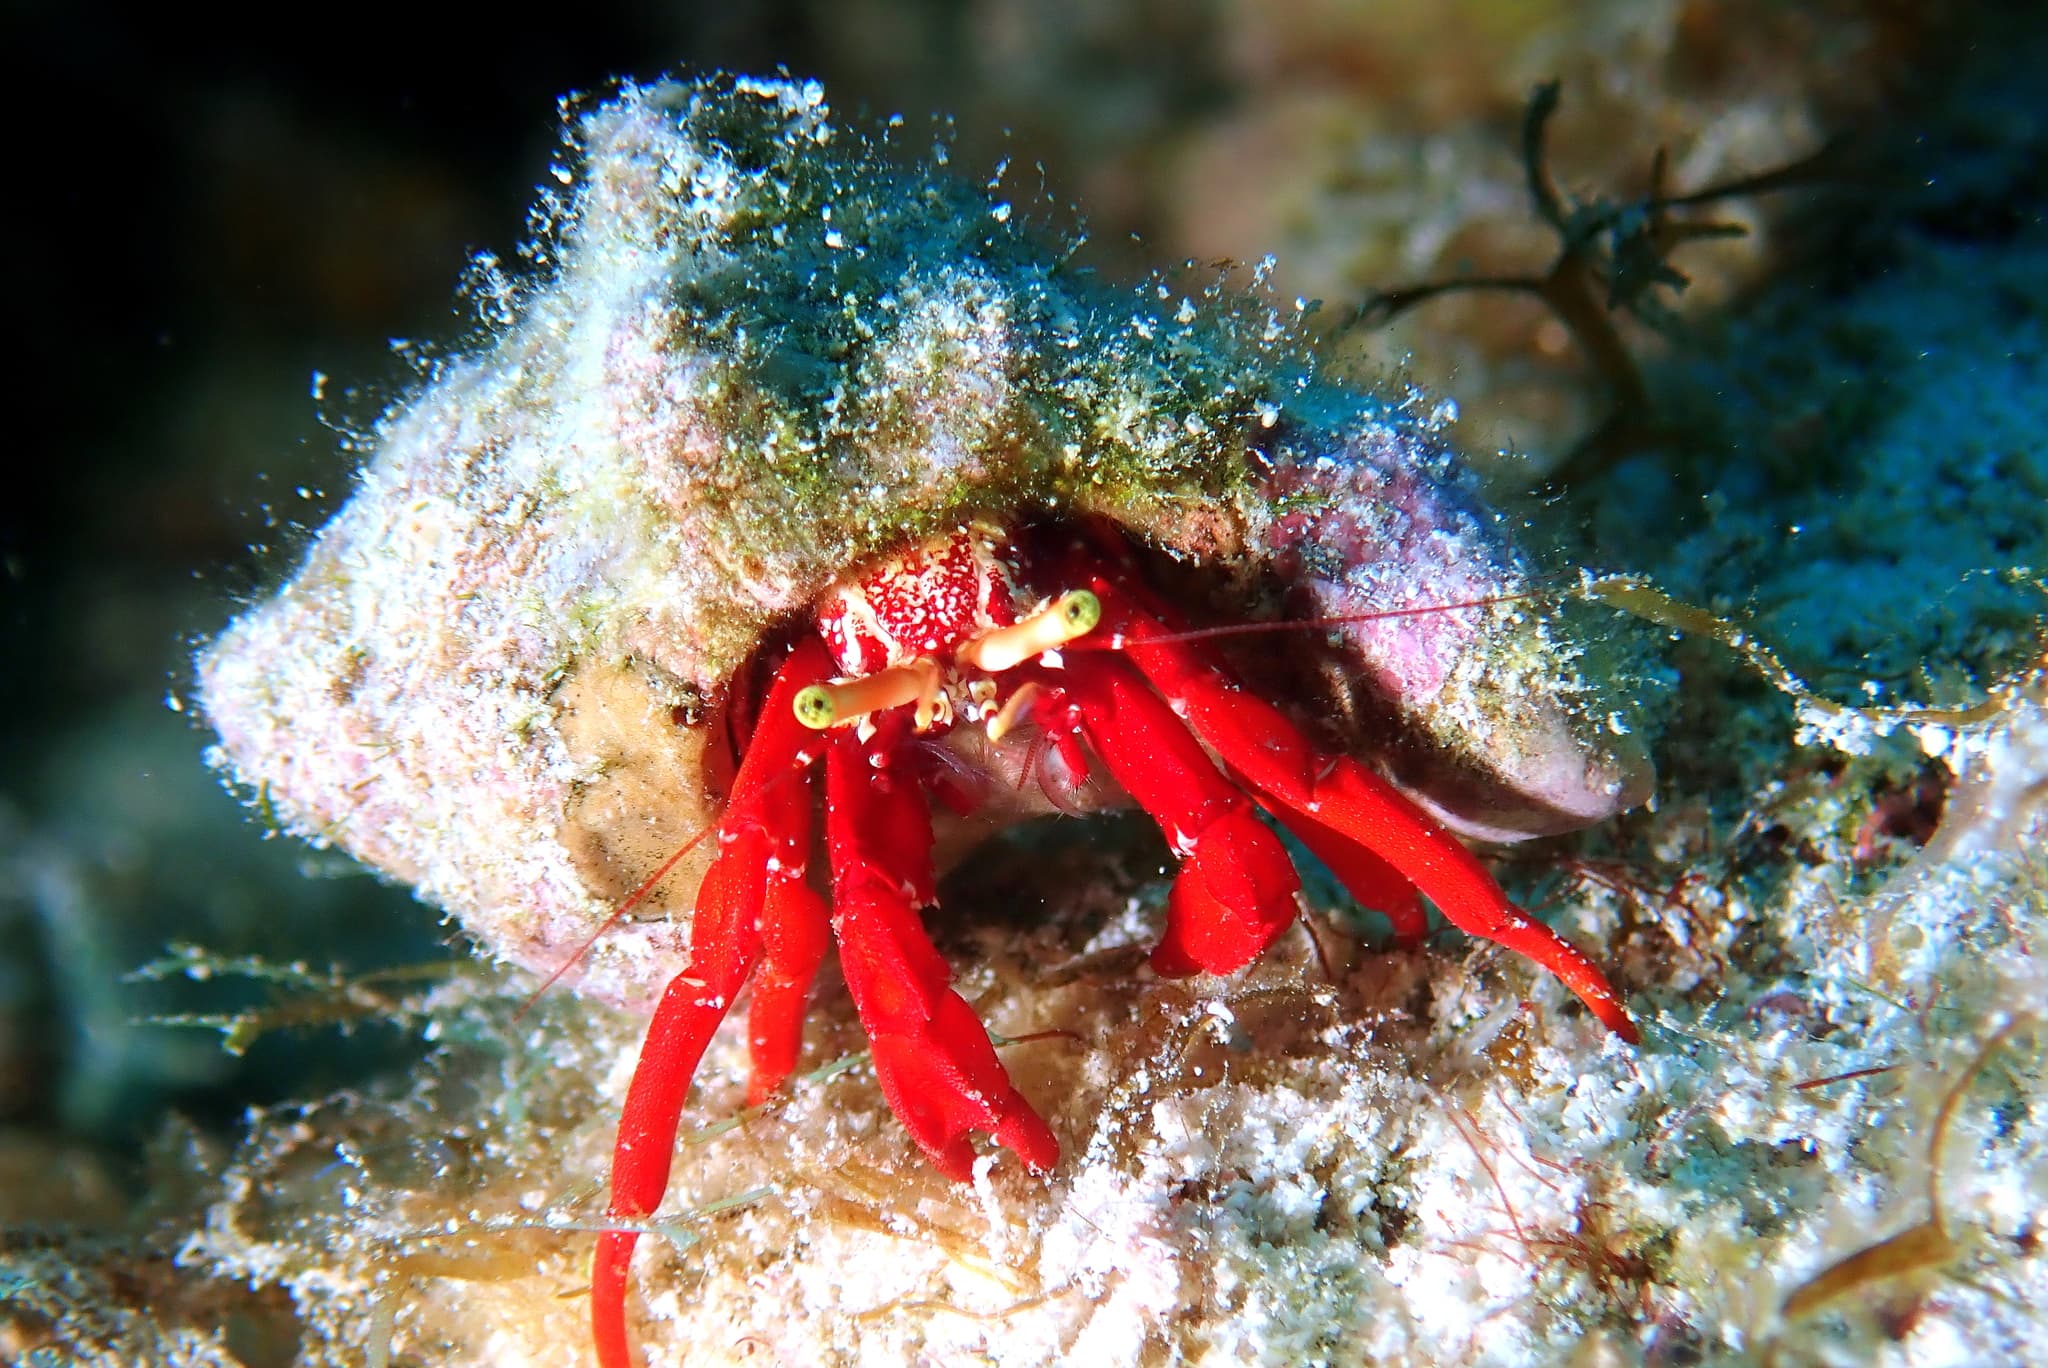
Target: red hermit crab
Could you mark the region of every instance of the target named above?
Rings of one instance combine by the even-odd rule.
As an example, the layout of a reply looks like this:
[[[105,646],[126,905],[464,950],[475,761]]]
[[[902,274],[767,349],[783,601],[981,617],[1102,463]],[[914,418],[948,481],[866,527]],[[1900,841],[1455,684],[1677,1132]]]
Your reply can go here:
[[[1156,819],[1181,862],[1152,964],[1161,974],[1228,973],[1249,963],[1296,918],[1297,874],[1263,811],[1413,941],[1428,896],[1452,922],[1549,968],[1616,1033],[1634,1038],[1621,1001],[1589,959],[1513,906],[1449,830],[1502,839],[1586,824],[1642,799],[1647,766],[1575,667],[1576,647],[1527,603],[1528,573],[1467,488],[1423,407],[1326,384],[1279,309],[1223,290],[1115,295],[1045,253],[999,199],[893,164],[882,147],[835,130],[815,86],[715,78],[624,89],[579,114],[521,284],[482,260],[471,282],[488,334],[384,418],[358,488],[278,594],[244,613],[200,658],[201,702],[222,740],[215,759],[291,827],[415,884],[494,953],[614,1002],[657,1005],[621,1121],[592,1299],[600,1360],[628,1362],[623,1297],[636,1230],[662,1199],[681,1108],[706,1043],[745,990],[756,1098],[791,1074],[812,977],[834,941],[890,1107],[937,1168],[964,1177],[978,1130],[1041,1170],[1059,1157],[1054,1134],[1012,1085],[919,920],[934,898],[934,851],[1023,816],[1132,802]],[[1261,655],[1190,629],[1246,615],[1317,623]],[[820,788],[829,880],[809,876]],[[635,918],[577,952],[633,889]]]

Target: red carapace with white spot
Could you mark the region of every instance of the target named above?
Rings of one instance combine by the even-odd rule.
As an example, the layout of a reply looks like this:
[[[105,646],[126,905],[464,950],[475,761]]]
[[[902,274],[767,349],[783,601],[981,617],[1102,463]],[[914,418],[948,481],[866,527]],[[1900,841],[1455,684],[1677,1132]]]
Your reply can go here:
[[[978,522],[855,573],[826,593],[815,615],[817,634],[802,636],[774,673],[717,829],[718,851],[697,897],[689,967],[669,984],[638,1060],[617,1138],[609,1215],[620,1224],[600,1237],[592,1288],[595,1338],[604,1368],[631,1363],[623,1305],[636,1233],[663,1199],[684,1098],[707,1043],[742,989],[750,984],[751,1102],[763,1101],[788,1079],[797,1059],[806,995],[829,944],[835,943],[889,1106],[934,1165],[956,1180],[970,1177],[973,1132],[984,1132],[1036,1171],[1052,1168],[1060,1152],[1054,1133],[1013,1085],[920,920],[935,896],[930,802],[973,802],[918,737],[980,726],[994,743],[1027,724],[1043,735],[1033,755],[1062,768],[1054,783],[1080,785],[1096,764],[1158,823],[1181,863],[1152,965],[1161,975],[1228,974],[1250,963],[1296,920],[1298,874],[1263,813],[1300,838],[1363,904],[1387,914],[1403,943],[1424,934],[1426,895],[1455,926],[1519,952],[1556,974],[1613,1032],[1633,1042],[1637,1032],[1615,990],[1583,954],[1511,904],[1479,862],[1420,807],[1357,761],[1316,751],[1275,705],[1243,689],[1220,660],[1187,638],[1139,580],[1120,534],[1103,527],[1034,529],[1027,538]],[[831,896],[815,889],[806,869],[821,767]]]

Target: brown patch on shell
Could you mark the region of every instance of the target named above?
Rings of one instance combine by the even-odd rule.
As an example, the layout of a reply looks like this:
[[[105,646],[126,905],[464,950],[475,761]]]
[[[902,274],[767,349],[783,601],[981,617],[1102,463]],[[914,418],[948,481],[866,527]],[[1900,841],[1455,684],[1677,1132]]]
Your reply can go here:
[[[671,707],[651,687],[642,673],[631,667],[584,664],[571,673],[554,696],[557,733],[575,765],[592,776],[575,784],[565,806],[559,839],[591,894],[617,902],[629,897],[657,867],[716,820],[716,807],[701,785],[709,728],[676,726]],[[666,879],[634,910],[637,919],[688,911],[695,889],[716,850],[716,840],[705,839],[689,852]]]

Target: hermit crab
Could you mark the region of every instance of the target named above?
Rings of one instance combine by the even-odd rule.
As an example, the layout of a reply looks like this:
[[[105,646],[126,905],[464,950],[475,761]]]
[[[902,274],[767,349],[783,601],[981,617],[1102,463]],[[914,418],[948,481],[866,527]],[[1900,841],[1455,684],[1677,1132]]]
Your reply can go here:
[[[1619,997],[1587,957],[1515,907],[1451,831],[1499,840],[1587,825],[1643,799],[1649,770],[1626,730],[1576,671],[1577,648],[1531,601],[1531,576],[1446,450],[1438,410],[1325,383],[1290,311],[1255,292],[1106,289],[1038,243],[1000,193],[903,166],[901,120],[868,139],[836,128],[814,84],[716,77],[634,86],[565,109],[572,133],[517,277],[482,259],[469,280],[482,332],[382,419],[357,488],[277,594],[247,611],[200,655],[200,701],[220,739],[214,762],[279,821],[412,884],[497,956],[654,1015],[618,1130],[610,1213],[594,1266],[594,1327],[601,1362],[629,1362],[624,1303],[635,1232],[662,1199],[684,1097],[713,1031],[746,994],[755,1098],[789,1078],[813,975],[834,943],[889,1105],[934,1166],[964,1178],[977,1131],[1044,1171],[1059,1144],[1009,1078],[922,926],[941,857],[1018,818],[1133,803],[1157,821],[1179,861],[1152,967],[1161,974],[1230,973],[1253,960],[1296,919],[1298,882],[1284,830],[1412,942],[1430,899],[1451,922],[1545,966],[1620,1036],[1635,1035]],[[1292,621],[1312,629],[1216,638],[1209,624]]]

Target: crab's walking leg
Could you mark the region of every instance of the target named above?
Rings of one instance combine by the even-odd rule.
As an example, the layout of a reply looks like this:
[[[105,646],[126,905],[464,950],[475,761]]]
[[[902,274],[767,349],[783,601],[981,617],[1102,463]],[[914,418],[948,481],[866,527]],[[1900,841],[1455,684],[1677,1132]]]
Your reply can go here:
[[[817,734],[796,722],[791,705],[796,692],[828,675],[831,663],[821,642],[807,638],[779,669],[718,826],[719,849],[700,886],[692,925],[690,964],[670,982],[652,1020],[626,1097],[614,1152],[609,1219],[623,1224],[644,1222],[660,1204],[668,1182],[680,1113],[701,1056],[762,951],[765,919],[805,915],[804,862],[809,846],[811,795],[808,746],[816,746]],[[613,1228],[600,1235],[592,1272],[593,1334],[602,1368],[625,1368],[632,1362],[623,1315],[626,1280],[638,1231]],[[817,958],[808,952],[805,929],[774,925],[765,929],[770,959],[776,961],[785,1001],[793,987],[797,1008],[772,1007],[767,1022],[756,1016],[754,1060],[762,1060],[761,1034],[768,1034],[770,1059],[780,1059],[788,1010],[798,1010]]]
[[[1427,917],[1416,888],[1399,870],[1371,850],[1286,808],[1272,814],[1328,868],[1362,906],[1382,913],[1391,921],[1395,944],[1406,947],[1419,944],[1427,930]]]
[[[1155,819],[1183,864],[1171,888],[1165,932],[1151,959],[1156,970],[1165,975],[1235,972],[1263,952],[1297,917],[1298,875],[1278,838],[1259,821],[1252,803],[1222,775],[1181,720],[1135,670],[1113,657],[1076,653],[1056,686],[1071,710],[1072,721],[1138,806]]]
[[[830,941],[829,915],[822,899],[803,877],[800,867],[796,877],[770,877],[761,922],[761,962],[752,984],[749,1014],[750,1060],[749,1106],[759,1106],[778,1090],[793,1071],[801,1047],[803,1018],[811,985]],[[806,792],[802,815],[802,843],[809,845],[810,806]]]
[[[1597,967],[1572,945],[1513,905],[1473,854],[1398,790],[1354,760],[1318,753],[1275,706],[1245,689],[1183,641],[1147,641],[1167,634],[1165,628],[1104,579],[1095,586],[1105,608],[1104,629],[1125,639],[1127,658],[1168,698],[1189,727],[1272,806],[1287,810],[1289,822],[1320,827],[1330,839],[1365,849],[1427,895],[1454,925],[1523,955],[1557,975],[1613,1032],[1634,1043],[1639,1035],[1620,998]],[[1339,862],[1332,869],[1344,878],[1345,866]]]
[[[971,1130],[985,1130],[1035,1170],[1048,1170],[1058,1159],[1058,1144],[1050,1129],[1012,1085],[979,1018],[951,986],[951,972],[923,929],[918,910],[932,900],[931,825],[924,794],[908,766],[890,763],[907,724],[900,709],[876,716],[877,733],[864,742],[853,727],[831,732],[827,774],[827,839],[833,873],[833,920],[843,973],[873,1050],[877,1078],[892,1110],[937,1169],[960,1181],[971,1179],[974,1154],[967,1137]]]

